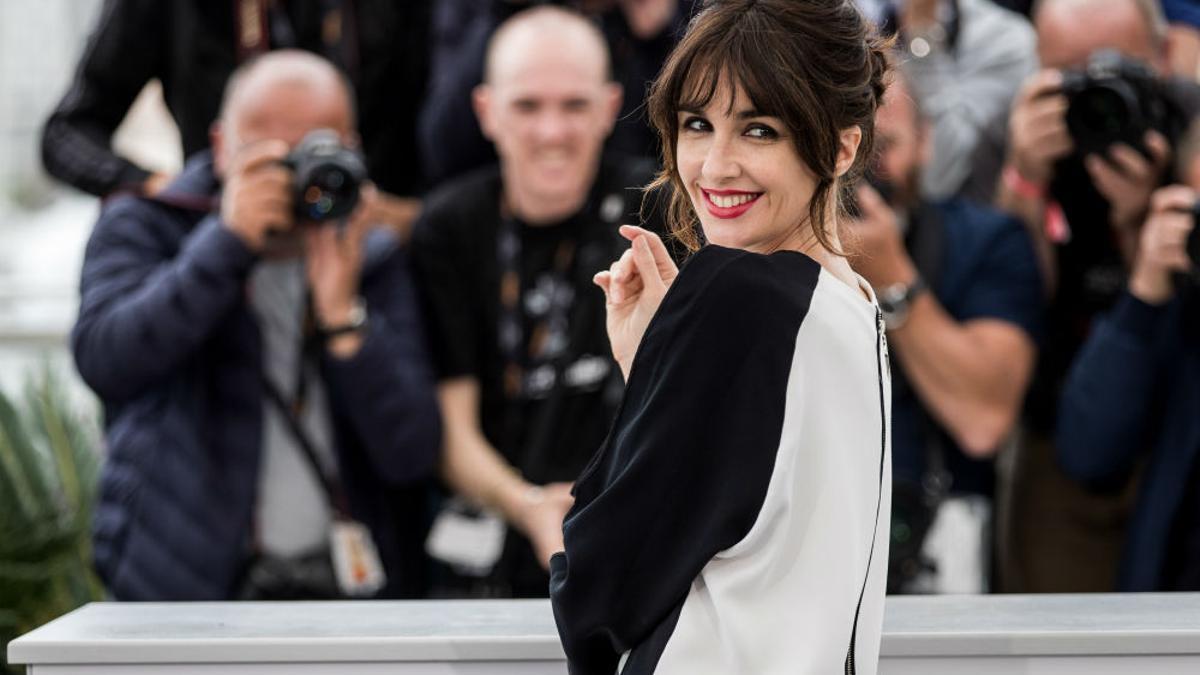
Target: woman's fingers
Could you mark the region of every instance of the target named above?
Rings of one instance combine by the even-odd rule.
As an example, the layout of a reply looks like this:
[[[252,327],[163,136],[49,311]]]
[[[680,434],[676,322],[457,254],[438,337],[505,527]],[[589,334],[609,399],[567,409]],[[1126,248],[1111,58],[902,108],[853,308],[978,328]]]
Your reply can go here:
[[[593,282],[603,290],[608,304],[617,304],[624,300],[638,295],[643,290],[643,284],[640,277],[636,276],[622,283],[618,283],[613,280],[611,271],[602,271],[593,276]],[[615,298],[614,293],[619,288],[620,301]]]
[[[610,295],[611,275],[609,271],[601,271],[594,275],[593,282],[603,290],[606,298],[606,302],[611,302]]]
[[[643,283],[647,289],[656,294],[665,293],[666,285],[652,250],[647,236],[641,236],[634,240],[632,248],[633,253],[632,260]]]
[[[619,228],[620,235],[633,242],[640,238],[646,239],[659,271],[660,278],[668,285],[673,281],[678,272],[678,268],[661,238],[655,233],[640,227],[629,225],[624,225]]]
[[[633,249],[626,249],[616,263],[615,280],[620,283],[629,279],[636,270],[632,260],[633,256]]]

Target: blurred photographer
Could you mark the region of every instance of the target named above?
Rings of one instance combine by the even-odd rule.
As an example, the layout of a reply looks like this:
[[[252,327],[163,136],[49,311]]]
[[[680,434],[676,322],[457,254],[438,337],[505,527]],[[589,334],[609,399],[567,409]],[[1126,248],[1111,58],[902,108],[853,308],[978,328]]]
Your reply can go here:
[[[1062,395],[1056,439],[1058,461],[1068,475],[1095,490],[1116,490],[1130,483],[1141,470],[1136,502],[1124,541],[1116,588],[1127,591],[1200,591],[1200,439],[1200,288],[1196,277],[1200,242],[1197,227],[1200,168],[1192,157],[1190,174],[1191,186],[1173,185],[1154,192],[1151,213],[1140,231],[1130,279],[1111,312],[1099,319],[1071,368]]]
[[[992,201],[1005,154],[1008,115],[1013,100],[1023,81],[1037,69],[1034,31],[1025,18],[998,6],[991,0],[889,0],[902,56],[898,62],[931,128],[931,155],[922,179],[922,195],[933,200],[960,196],[981,201]]]
[[[100,197],[127,192],[153,196],[170,184],[171,174],[149,171],[111,148],[112,137],[147,82],[161,81],[164,102],[177,128],[185,158],[209,147],[209,128],[218,115],[222,91],[230,74],[248,59],[274,49],[303,49],[327,58],[355,85],[355,115],[366,161],[378,189],[372,202],[369,222],[386,224],[406,235],[420,208],[419,195],[427,185],[416,161],[416,115],[428,72],[428,26],[432,3],[428,0],[254,0],[105,0],[78,64],[72,83],[44,125],[41,154],[47,172],[74,187]]]
[[[1034,363],[1043,302],[1037,264],[1029,237],[1019,220],[991,208],[959,199],[931,203],[919,196],[920,179],[930,153],[930,131],[902,78],[896,78],[876,116],[876,135],[879,155],[870,186],[860,186],[857,196],[859,218],[849,221],[854,239],[852,265],[874,285],[884,314],[893,365],[893,518],[889,591],[894,592],[986,592],[991,568],[991,516],[995,477],[991,461],[1016,424]]]
[[[421,540],[419,497],[402,489],[432,473],[440,435],[432,379],[408,271],[392,232],[368,232],[367,216],[376,197],[357,152],[349,85],[330,63],[310,53],[279,50],[249,62],[232,75],[212,135],[213,151],[192,156],[182,173],[156,197],[123,197],[106,205],[88,243],[82,275],[80,312],[72,337],[77,368],[105,405],[108,452],[92,534],[97,568],[115,597],[130,600],[314,599],[419,594],[419,559],[404,554]]]
[[[1033,13],[1042,70],[1030,78],[1012,107],[1009,148],[997,203],[1024,219],[1037,245],[1051,303],[1047,335],[1027,408],[1027,440],[1020,448],[1012,477],[1011,513],[1002,578],[1004,590],[1031,592],[1109,591],[1132,493],[1097,496],[1064,477],[1054,462],[1053,434],[1060,391],[1066,374],[1095,317],[1110,308],[1123,287],[1153,190],[1171,180],[1171,166],[1180,135],[1200,108],[1200,89],[1193,83],[1167,77],[1166,23],[1157,0],[1040,0]]]

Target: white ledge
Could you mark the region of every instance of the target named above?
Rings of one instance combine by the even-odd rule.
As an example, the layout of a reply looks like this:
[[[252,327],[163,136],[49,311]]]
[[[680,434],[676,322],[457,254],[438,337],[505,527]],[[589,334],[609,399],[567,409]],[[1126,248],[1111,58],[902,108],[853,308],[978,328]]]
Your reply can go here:
[[[488,601],[233,603],[92,603],[12,642],[7,651],[11,664],[317,663],[503,661],[560,661],[564,659],[547,600]],[[1130,655],[1200,655],[1200,594],[1129,594],[1115,595],[892,597],[887,602],[882,657],[1002,657]]]

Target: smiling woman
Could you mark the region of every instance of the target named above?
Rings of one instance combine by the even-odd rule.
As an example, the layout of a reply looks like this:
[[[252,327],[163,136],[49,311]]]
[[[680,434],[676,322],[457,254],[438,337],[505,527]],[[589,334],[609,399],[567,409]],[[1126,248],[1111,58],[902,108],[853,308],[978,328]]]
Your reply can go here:
[[[724,11],[711,11],[698,16],[690,29],[688,46],[682,45],[664,67],[650,97],[649,112],[664,147],[663,169],[654,187],[674,186],[670,212],[672,233],[694,251],[700,244],[696,224],[702,224],[709,242],[736,247],[737,240],[724,240],[708,227],[720,218],[735,218],[743,214],[713,213],[706,208],[708,195],[768,197],[748,222],[739,224],[743,240],[754,238],[744,230],[758,230],[767,223],[792,229],[758,234],[811,238],[830,251],[840,251],[836,229],[830,226],[839,209],[835,183],[844,189],[852,186],[870,158],[873,144],[873,115],[884,90],[885,44],[867,37],[864,19],[843,2],[777,2],[769,13],[757,9],[736,13],[731,6],[756,3],[722,3]],[[769,236],[761,244],[781,248],[784,243]],[[720,208],[727,200],[711,202]],[[859,43],[847,38],[860,34]]]
[[[849,267],[838,235],[839,195],[850,188],[872,150],[874,115],[884,92],[888,58],[851,0],[730,0],[712,3],[698,15],[653,86],[649,113],[663,144],[663,170],[654,186],[669,191],[671,233],[696,254],[678,271],[657,236],[635,227],[621,229],[634,246],[595,280],[606,291],[609,341],[627,382],[624,401],[607,441],[575,484],[575,503],[564,524],[565,551],[552,557],[551,598],[573,675],[677,673],[874,673],[877,666],[886,571],[890,493],[889,382],[881,317],[869,285]]]

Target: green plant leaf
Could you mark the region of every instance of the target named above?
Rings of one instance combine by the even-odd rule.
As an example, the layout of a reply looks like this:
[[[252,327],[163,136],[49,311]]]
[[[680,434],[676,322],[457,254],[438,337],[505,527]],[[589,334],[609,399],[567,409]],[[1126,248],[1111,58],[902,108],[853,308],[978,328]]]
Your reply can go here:
[[[48,366],[28,379],[22,400],[17,403],[0,391],[0,608],[0,653],[5,649],[8,640],[87,602],[103,598],[103,589],[91,568],[90,521],[97,489],[99,430],[92,417],[80,414],[73,406],[65,388]]]

